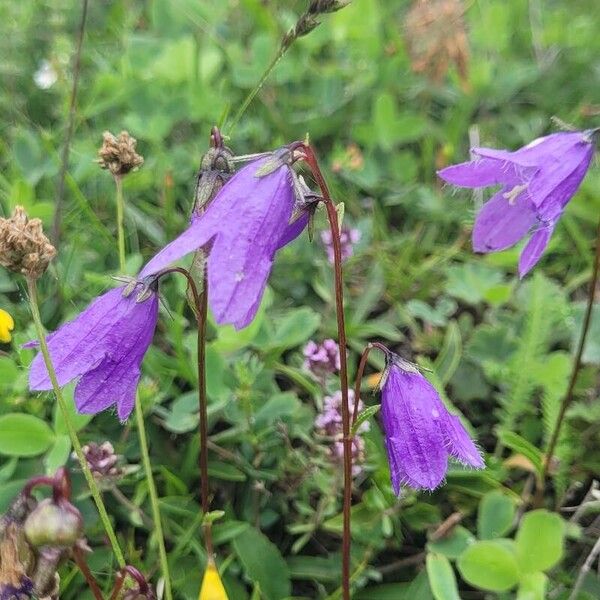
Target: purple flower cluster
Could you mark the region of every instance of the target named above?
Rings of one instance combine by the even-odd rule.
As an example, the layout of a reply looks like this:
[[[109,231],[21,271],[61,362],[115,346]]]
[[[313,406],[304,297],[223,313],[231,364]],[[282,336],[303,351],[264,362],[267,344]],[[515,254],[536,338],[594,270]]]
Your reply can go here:
[[[305,359],[304,364],[304,368],[311,373],[318,379],[322,381],[330,374],[334,373],[340,369],[340,356],[338,344],[332,339],[325,339],[322,343],[318,344],[312,340],[308,342],[303,351]]]
[[[354,245],[360,241],[361,237],[361,233],[358,229],[343,227],[340,233],[341,251],[342,261],[345,261],[353,255],[354,249]],[[326,249],[329,262],[333,264],[334,260],[333,240],[331,231],[329,229],[321,231],[321,240]]]
[[[343,459],[343,436],[341,411],[342,407],[342,391],[337,391],[331,396],[325,396],[322,410],[315,419],[315,428],[319,434],[331,439],[331,456],[334,461],[341,463]],[[363,469],[365,444],[360,434],[369,431],[370,425],[366,420],[359,427],[352,441],[353,476],[359,475]],[[351,417],[354,406],[354,390],[348,389],[348,406]],[[358,407],[359,414],[365,408],[361,400]]]
[[[390,353],[382,387],[381,418],[383,426],[393,488],[398,496],[403,485],[418,489],[433,490],[444,480],[448,466],[448,458],[452,457],[464,465],[479,469],[484,467],[482,456],[457,416],[450,414],[435,389],[415,367]]]
[[[556,225],[568,203],[578,189],[590,166],[594,151],[593,131],[581,132],[558,133],[537,139],[515,152],[485,148],[474,148],[475,160],[445,168],[437,174],[447,182],[461,187],[476,188],[497,185],[502,186],[483,207],[477,216],[473,232],[473,247],[475,251],[485,253],[499,251],[509,248],[524,238],[530,238],[520,254],[519,273],[521,277],[525,276],[540,259],[545,250]]]
[[[258,310],[277,251],[297,237],[307,225],[307,214],[292,219],[296,199],[291,168],[281,152],[250,162],[227,182],[200,216],[195,216],[187,230],[157,253],[142,270],[138,277],[138,283],[110,290],[96,299],[73,320],[65,324],[47,338],[50,354],[60,386],[78,379],[74,397],[77,408],[81,413],[96,413],[116,404],[119,419],[126,420],[133,409],[142,360],[152,340],[158,317],[158,275],[173,262],[202,247],[208,250],[209,303],[218,324],[232,323],[238,329],[249,325]],[[32,362],[29,376],[30,390],[48,390],[53,387],[42,356],[38,354]],[[31,342],[25,346],[36,347],[37,343]]]

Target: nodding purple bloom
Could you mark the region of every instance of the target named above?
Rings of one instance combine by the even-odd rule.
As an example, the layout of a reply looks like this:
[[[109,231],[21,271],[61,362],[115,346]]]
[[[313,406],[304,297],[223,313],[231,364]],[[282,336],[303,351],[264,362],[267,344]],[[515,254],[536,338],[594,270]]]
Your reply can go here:
[[[539,261],[566,206],[579,187],[590,165],[594,153],[593,130],[584,132],[558,133],[537,139],[515,152],[485,148],[476,148],[471,151],[478,157],[472,161],[448,167],[438,172],[439,176],[447,182],[462,187],[474,188],[501,185],[501,189],[484,205],[476,218],[473,233],[473,246],[475,251],[485,253],[507,249],[529,235],[529,240],[520,254],[519,273],[521,278]]]
[[[340,361],[339,347],[333,339],[326,339],[320,345],[311,340],[306,345],[303,352],[305,359],[304,368],[312,373],[318,379],[323,380],[326,376],[339,370],[341,366]]]
[[[46,338],[59,385],[63,386],[78,378],[74,396],[75,405],[80,413],[95,414],[115,404],[120,421],[126,420],[134,407],[136,389],[141,373],[140,369],[142,360],[152,340],[158,316],[158,293],[152,289],[144,288],[138,293],[127,293],[127,288],[121,287],[111,290],[98,297],[72,321],[66,323]],[[52,386],[42,355],[38,353],[31,365],[29,375],[30,390],[51,390]],[[29,342],[26,347],[38,346],[36,342]]]
[[[353,246],[361,240],[361,233],[358,229],[343,227],[340,233],[341,251],[342,262],[348,260],[353,254],[354,250]],[[321,232],[321,240],[325,246],[329,262],[333,264],[334,260],[333,240],[332,239],[331,231],[328,229]]]
[[[157,273],[185,255],[204,246],[209,247],[208,266],[208,299],[216,321],[220,324],[232,323],[239,330],[252,321],[258,309],[277,251],[297,237],[307,224],[307,215],[303,215],[290,224],[296,199],[291,168],[284,159],[278,160],[278,155],[271,155],[249,163],[229,180],[209,204],[203,214],[193,219],[188,229],[154,256],[139,275],[143,278]]]
[[[331,452],[332,458],[337,462],[342,462],[343,458],[343,431],[341,410],[342,406],[342,395],[341,391],[337,391],[333,396],[325,396],[322,411],[315,419],[315,427],[319,433],[332,439]],[[352,441],[352,460],[353,466],[352,470],[354,477],[362,472],[362,464],[364,461],[364,441],[360,434],[370,429],[370,424],[366,420],[359,427]],[[348,405],[351,418],[354,406],[354,390],[348,389]],[[362,401],[359,401],[358,412],[360,413],[364,408]]]
[[[484,467],[482,456],[464,428],[459,418],[448,412],[434,387],[428,381],[415,367],[392,354],[388,359],[387,373],[382,388],[381,416],[384,432],[393,488],[397,496],[400,492],[400,487],[404,485],[417,489],[433,490],[444,480],[448,466],[448,458],[452,457],[465,465],[480,469]]]

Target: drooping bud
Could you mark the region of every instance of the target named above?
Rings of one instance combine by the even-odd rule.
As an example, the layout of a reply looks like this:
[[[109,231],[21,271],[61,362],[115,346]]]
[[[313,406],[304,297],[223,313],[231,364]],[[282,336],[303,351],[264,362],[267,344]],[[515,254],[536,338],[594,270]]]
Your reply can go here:
[[[37,279],[44,273],[50,261],[56,254],[56,250],[44,234],[41,219],[29,219],[23,207],[17,205],[11,218],[0,218],[0,264],[11,271],[22,274],[31,279]]]
[[[51,547],[65,548],[73,546],[83,533],[83,523],[79,511],[72,505],[65,501],[58,503],[51,499],[47,499],[40,502],[36,508],[31,512],[25,521],[24,526],[25,535],[28,542],[34,547],[53,546]]]
[[[117,138],[107,130],[103,134],[103,142],[101,147],[98,152],[99,157],[97,161],[101,168],[109,170],[115,176],[120,176],[125,175],[131,171],[136,170],[143,165],[144,161],[143,157],[136,152],[136,148],[137,140],[130,135],[127,131],[122,131]]]

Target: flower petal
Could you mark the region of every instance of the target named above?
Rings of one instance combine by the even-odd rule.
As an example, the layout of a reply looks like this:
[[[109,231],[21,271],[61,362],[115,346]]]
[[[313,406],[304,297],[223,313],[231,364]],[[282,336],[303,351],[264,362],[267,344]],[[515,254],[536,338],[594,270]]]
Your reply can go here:
[[[116,324],[127,315],[135,301],[133,297],[123,298],[123,287],[110,290],[96,299],[72,321],[66,323],[47,337],[49,352],[56,372],[59,385],[62,386],[89,370],[105,356],[110,340],[111,333]],[[53,388],[42,356],[39,352],[30,365],[29,386],[31,390],[47,390]]]
[[[493,196],[482,208],[476,218],[473,233],[473,247],[475,251],[484,253],[503,250],[510,247],[523,238],[537,221],[535,213],[531,206],[526,190],[522,191],[510,202],[506,195],[512,191],[508,188],[504,188]]]
[[[475,468],[483,468],[485,464],[480,452],[460,421],[459,417],[452,415],[446,411],[446,417],[441,420],[442,432],[447,449],[450,455],[462,463]]]
[[[521,279],[537,264],[544,252],[551,237],[554,230],[555,223],[541,228],[534,232],[526,245],[522,250],[519,261],[519,275]]]
[[[510,185],[516,185],[531,177],[538,168],[526,169],[507,160],[500,160],[484,158],[479,158],[472,161],[451,166],[438,171],[438,176],[448,183],[461,187],[476,188],[499,184]]]
[[[401,485],[432,490],[440,484],[445,476],[447,468],[447,452],[438,422],[442,415],[439,408],[440,400],[436,391],[420,373],[405,371],[397,365],[392,365],[383,387],[381,413],[394,491],[398,495]]]

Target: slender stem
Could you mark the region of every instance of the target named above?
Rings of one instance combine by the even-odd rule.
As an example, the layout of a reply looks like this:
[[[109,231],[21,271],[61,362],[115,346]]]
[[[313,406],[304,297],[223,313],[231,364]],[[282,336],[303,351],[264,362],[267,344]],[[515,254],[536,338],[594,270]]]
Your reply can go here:
[[[179,273],[186,277],[193,299],[197,321],[198,334],[197,338],[198,352],[198,393],[199,415],[200,454],[201,496],[201,503],[203,514],[207,515],[210,509],[209,481],[208,472],[208,427],[206,381],[206,363],[205,350],[206,346],[207,298],[207,288],[208,282],[205,272],[203,280],[203,292],[200,296],[194,280],[187,270],[179,267],[172,267],[161,274],[174,273]],[[212,526],[210,519],[206,519],[202,525],[206,550],[210,559],[213,555]]]
[[[139,438],[141,455],[145,473],[147,480],[154,525],[157,534],[158,540],[159,557],[163,576],[165,583],[165,595],[167,600],[172,600],[171,580],[165,544],[159,505],[159,500],[156,486],[152,471],[149,453],[147,437],[145,429],[143,411],[138,393],[136,391],[135,408],[135,415]]]
[[[48,348],[42,323],[37,298],[37,288],[35,280],[27,278],[29,301],[31,311],[40,344],[40,348],[49,377],[72,443],[83,473],[98,510],[99,514],[112,548],[113,553],[120,567],[126,564],[115,533],[106,510],[101,494],[84,454],[75,428],[72,422],[68,408],[59,386]]]
[[[76,545],[72,551],[74,559],[79,569],[82,573],[95,599],[96,600],[104,600],[102,593],[98,584],[91,572],[85,560],[83,553],[80,548]]]
[[[148,485],[153,522],[158,538],[158,546],[161,569],[165,583],[165,592],[166,600],[172,600],[171,580],[161,516],[160,511],[158,494],[150,459],[148,442],[145,428],[144,415],[139,396],[136,389],[135,404],[135,416],[144,472]],[[120,271],[124,273],[126,260],[124,221],[124,200],[122,182],[122,176],[114,175],[116,191],[118,249]]]
[[[125,252],[124,216],[124,202],[122,182],[122,176],[116,174],[114,178],[116,189],[117,226],[119,262],[119,266],[121,273],[125,273],[125,265],[126,261]]]
[[[342,261],[340,231],[336,209],[313,149],[309,146],[304,146],[306,162],[310,167],[322,193],[332,236],[334,256],[334,274],[336,313],[340,358],[340,380],[342,399],[343,463],[344,482],[343,505],[342,569],[342,595],[344,600],[350,600],[350,566],[351,530],[352,474],[352,440],[350,434],[350,417],[348,397],[347,352],[344,310]]]
[[[74,60],[73,71],[73,79],[70,97],[67,127],[61,159],[61,163],[56,198],[52,238],[55,246],[58,246],[60,235],[65,186],[65,182],[69,156],[70,144],[74,129],[74,125],[76,109],[76,103],[80,70],[82,49],[88,10],[88,0],[83,0],[82,5],[82,12],[78,32],[77,46]]]
[[[282,44],[277,53],[267,67],[255,87],[250,91],[246,97],[230,123],[228,129],[228,134],[230,135],[234,128],[241,118],[246,110],[262,87],[275,67],[283,57],[289,47]]]
[[[352,425],[353,427],[358,416],[358,406],[359,408],[362,379],[370,351],[374,348],[376,348],[380,350],[387,356],[389,352],[387,348],[382,344],[378,342],[373,342],[367,344],[361,356],[355,380],[355,396],[352,417]]]
[[[581,360],[585,346],[586,340],[589,332],[594,302],[600,271],[600,221],[599,219],[596,234],[596,249],[593,270],[588,292],[586,311],[584,317],[581,335],[573,364],[573,368],[566,393],[562,402],[558,416],[546,451],[546,455],[541,476],[541,483],[540,488],[543,491],[550,464],[560,435],[561,429],[565,416],[567,410],[573,400],[574,394],[574,390],[581,366]]]
[[[594,562],[600,553],[600,536],[587,557],[579,573],[574,587],[567,600],[575,600],[579,597],[579,593],[584,583],[586,576],[591,569]]]

